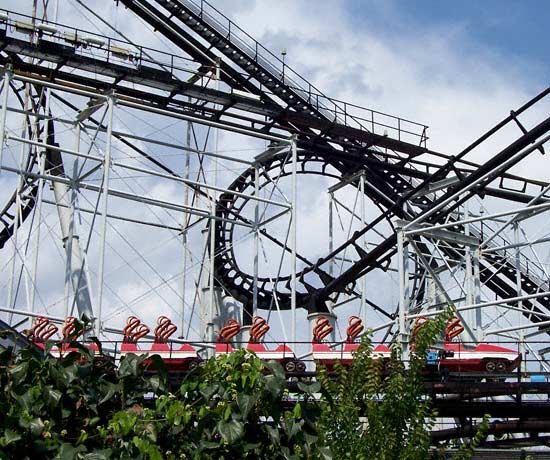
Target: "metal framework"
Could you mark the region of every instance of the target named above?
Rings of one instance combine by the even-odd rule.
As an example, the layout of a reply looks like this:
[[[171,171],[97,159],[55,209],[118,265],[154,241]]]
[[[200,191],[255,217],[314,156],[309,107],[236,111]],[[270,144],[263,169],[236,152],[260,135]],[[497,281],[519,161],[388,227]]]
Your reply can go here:
[[[550,138],[550,118],[541,119],[537,107],[549,97],[550,87],[514,111],[456,156],[429,150],[426,125],[329,98],[208,3],[200,0],[119,0],[121,4],[172,45],[174,55],[134,44],[126,37],[115,39],[43,19],[0,10],[0,64],[2,80],[0,118],[0,180],[15,188],[0,213],[0,248],[3,258],[0,310],[10,323],[39,314],[60,317],[75,311],[93,321],[97,336],[116,329],[117,315],[140,308],[147,315],[155,314],[140,303],[150,295],[180,318],[181,338],[209,342],[227,318],[236,316],[247,326],[261,309],[280,318],[279,331],[285,340],[305,339],[299,325],[321,313],[343,317],[353,311],[369,321],[382,341],[399,340],[407,351],[411,324],[417,317],[435,315],[451,304],[456,307],[471,342],[502,339],[516,341],[546,371],[545,349],[537,339],[550,331],[550,279],[545,258],[536,250],[550,241],[542,225],[550,205],[550,183],[516,175],[517,167],[544,153],[544,145]],[[300,235],[317,230],[305,228],[302,219],[304,189],[321,182],[328,207],[315,211],[327,216],[327,251],[305,251]],[[220,136],[251,149],[252,154],[222,150]],[[56,279],[45,266],[56,250],[63,264]],[[117,290],[125,283],[140,284],[143,292],[132,297]],[[481,163],[479,152],[511,137]],[[103,20],[79,0],[74,3],[97,22]],[[47,209],[56,209],[61,232],[57,232]],[[62,295],[47,288],[60,278]],[[149,256],[155,242],[160,256]],[[163,263],[178,273],[166,273]],[[168,255],[179,262],[167,264]],[[123,241],[127,252],[117,249]]]

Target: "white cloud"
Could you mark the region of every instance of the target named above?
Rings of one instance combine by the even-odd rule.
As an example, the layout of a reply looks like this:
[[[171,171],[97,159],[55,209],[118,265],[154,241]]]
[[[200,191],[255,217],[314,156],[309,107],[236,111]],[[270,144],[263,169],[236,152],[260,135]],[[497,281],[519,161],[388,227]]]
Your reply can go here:
[[[218,1],[217,5],[225,11],[231,11],[232,16],[239,25],[276,54],[284,47],[288,50],[287,62],[299,73],[310,79],[327,95],[370,108],[415,120],[430,125],[431,148],[451,154],[456,153],[502,118],[543,89],[540,63],[515,58],[513,62],[499,52],[481,43],[475,43],[463,23],[445,27],[435,24],[428,24],[423,28],[407,26],[407,21],[392,2],[365,2],[361,8],[364,18],[353,21],[348,12],[350,3],[344,1],[314,2],[305,0],[276,2],[256,1],[248,9],[232,11],[231,3]],[[384,32],[384,21],[393,21],[391,30],[399,29],[402,34],[388,34]]]

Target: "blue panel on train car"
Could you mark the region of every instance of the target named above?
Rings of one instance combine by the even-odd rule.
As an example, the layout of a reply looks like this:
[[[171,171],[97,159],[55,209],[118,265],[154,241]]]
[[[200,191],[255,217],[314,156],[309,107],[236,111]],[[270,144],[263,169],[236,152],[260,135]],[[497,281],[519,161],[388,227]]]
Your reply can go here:
[[[436,365],[438,364],[439,356],[438,352],[436,351],[429,351],[426,356],[426,361],[427,365]]]
[[[541,383],[546,382],[546,377],[543,375],[531,375],[530,380],[533,383]]]

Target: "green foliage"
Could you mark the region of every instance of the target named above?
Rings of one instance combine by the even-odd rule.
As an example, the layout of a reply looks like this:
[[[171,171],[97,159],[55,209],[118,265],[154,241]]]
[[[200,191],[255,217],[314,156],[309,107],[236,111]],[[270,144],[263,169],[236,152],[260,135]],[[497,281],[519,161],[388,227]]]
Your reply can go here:
[[[344,459],[360,460],[376,458],[381,460],[398,459],[426,459],[429,452],[430,442],[429,430],[435,415],[423,394],[421,376],[415,375],[416,366],[411,365],[407,371],[401,360],[401,352],[398,346],[393,346],[390,360],[386,362],[378,358],[373,358],[371,342],[366,338],[349,369],[343,368],[338,369],[337,378],[324,372],[320,374],[323,396],[321,423],[321,429],[324,434],[324,442],[331,447],[335,460]],[[421,359],[413,356],[412,360]]]
[[[319,377],[323,397],[319,427],[322,442],[331,447],[334,460],[364,460],[368,459],[387,460],[423,460],[430,457],[430,430],[434,426],[436,414],[424,392],[423,375],[426,353],[443,331],[454,309],[450,308],[428,323],[417,333],[414,351],[410,355],[406,366],[403,361],[403,354],[399,344],[391,344],[391,359],[385,360],[373,356],[373,348],[369,334],[365,336],[350,368],[338,366],[335,373],[321,372]],[[482,429],[470,445],[460,450],[457,460],[471,458],[473,450],[484,439]]]
[[[207,361],[204,367],[197,367],[182,384],[178,397],[162,396],[156,402],[156,415],[166,419],[168,428],[161,433],[165,445],[178,446],[171,451],[179,458],[200,459],[291,459],[308,458],[304,453],[312,455],[316,450],[314,420],[295,406],[293,411],[284,409],[286,378],[280,365],[273,363],[266,364],[248,352],[242,351]]]
[[[23,349],[16,357],[8,350],[0,352],[0,458],[58,458],[62,459],[83,458],[109,458],[117,452],[116,443],[106,442],[102,434],[111,423],[122,429],[125,421],[118,419],[116,414],[143,400],[143,394],[157,390],[143,374],[139,363],[143,361],[142,357],[133,356],[125,359],[119,369],[115,368],[114,363],[104,356],[95,359],[91,352],[77,343],[70,345],[77,350],[59,360],[48,354],[43,356],[34,348]],[[145,449],[140,443],[134,450],[141,452]],[[91,452],[95,452],[94,456],[86,455]]]
[[[106,356],[95,357],[87,349],[76,343],[70,344],[78,349],[61,359],[42,355],[31,347],[14,356],[10,350],[0,351],[0,459],[112,460],[119,459],[158,460],[162,459],[217,460],[240,459],[298,460],[427,459],[430,443],[429,430],[436,415],[424,395],[422,373],[426,350],[443,328],[446,319],[442,314],[417,334],[416,347],[408,366],[403,365],[400,347],[392,344],[392,356],[388,362],[373,358],[370,338],[364,339],[351,367],[337,366],[334,374],[322,369],[317,381],[296,383],[301,396],[289,395],[285,374],[279,364],[263,362],[249,352],[241,351],[206,361],[184,376],[180,386],[171,394],[168,389],[166,368],[158,356],[127,355],[117,366]],[[484,433],[481,429],[477,436],[460,450],[457,459],[466,460],[483,439]]]
[[[96,460],[119,459],[250,459],[291,459],[314,458],[318,453],[314,414],[298,404],[285,409],[283,404],[288,395],[284,372],[279,364],[265,364],[253,355],[244,351],[210,360],[186,376],[179,391],[172,395],[165,387],[166,372],[160,360],[151,357],[127,355],[116,368],[108,359],[94,359],[90,352],[82,348],[61,359],[50,356],[43,357],[35,349],[28,349],[15,356],[9,351],[0,352],[0,459],[75,459]],[[144,371],[151,361],[156,368],[154,373]]]

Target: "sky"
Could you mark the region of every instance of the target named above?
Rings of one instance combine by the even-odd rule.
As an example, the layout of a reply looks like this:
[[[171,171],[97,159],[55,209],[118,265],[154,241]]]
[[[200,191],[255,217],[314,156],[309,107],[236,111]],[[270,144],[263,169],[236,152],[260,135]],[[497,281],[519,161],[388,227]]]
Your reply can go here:
[[[288,64],[315,84],[327,95],[421,122],[430,126],[432,148],[454,154],[519,105],[533,97],[548,85],[550,72],[547,56],[549,46],[545,37],[545,18],[550,6],[541,1],[513,2],[509,1],[465,2],[348,0],[315,2],[309,0],[272,2],[256,1],[219,1],[214,4],[276,54],[286,47]]]
[[[211,3],[278,56],[283,48],[287,50],[286,62],[329,96],[381,111],[416,120],[432,127],[432,148],[453,152],[482,132],[511,109],[534,96],[550,83],[550,66],[547,60],[550,44],[545,38],[550,4],[543,0],[527,0],[522,2],[490,0],[483,1],[391,0],[282,0],[275,2],[267,0],[212,0]],[[162,42],[137,19],[111,0],[85,0],[85,4],[105,18],[117,29],[123,31],[135,41],[156,47],[166,47],[166,41]],[[111,35],[115,34],[86,13],[74,0],[58,0],[59,21],[87,28],[98,28]],[[29,13],[31,1],[3,0],[1,7]]]
[[[550,6],[546,0],[532,0],[521,2],[506,0],[488,0],[482,1],[464,0],[459,2],[431,0],[415,1],[380,1],[373,4],[375,8],[392,4],[391,15],[384,17],[389,20],[384,22],[384,28],[395,33],[418,30],[427,27],[443,28],[460,26],[471,40],[485,47],[489,47],[502,54],[506,58],[511,59],[528,57],[537,60],[543,59],[550,49],[548,41],[543,39],[547,29],[547,19],[550,12]],[[371,14],[363,1],[351,0],[349,4],[353,22],[360,25],[366,14]],[[397,22],[393,21],[397,16]]]
[[[550,45],[545,38],[550,3],[533,0],[520,2],[487,0],[483,2],[419,0],[415,1],[393,0],[212,0],[213,4],[276,55],[286,48],[286,63],[329,96],[429,125],[429,148],[449,154],[456,154],[509,113],[543,90],[550,82],[550,69],[547,57]],[[128,12],[110,0],[86,0],[86,4],[137,43],[157,48],[170,49],[169,45]],[[73,0],[59,0],[59,21],[115,35],[87,13]],[[309,222],[312,228],[326,224],[326,213],[318,211],[327,203],[315,201],[316,206],[308,206],[312,199],[321,199],[311,189],[303,188],[300,196],[307,198],[300,209],[302,222]],[[519,134],[515,127],[475,153],[477,162],[487,159]],[[546,165],[546,157],[538,156],[517,172],[550,181],[550,169]],[[299,236],[302,245],[313,251],[326,248],[325,234],[313,238],[306,231]],[[117,284],[119,295],[131,300],[145,281],[124,281]],[[548,116],[549,103],[543,102],[541,107],[525,117],[524,124],[529,128]],[[230,136],[222,137],[223,148],[246,151],[247,143]],[[30,1],[2,0],[1,7],[29,11]],[[160,196],[177,199],[175,188],[158,186],[147,190]],[[388,304],[395,304],[395,296],[382,300],[382,294],[374,289],[368,294]],[[166,261],[170,250],[165,248],[161,255],[156,254],[153,262]],[[166,277],[171,276],[178,267],[164,263]],[[134,234],[134,246],[147,245]],[[151,128],[144,125],[134,129],[149,132]],[[150,303],[144,302],[141,306],[146,309]],[[51,225],[55,228],[55,214]]]

